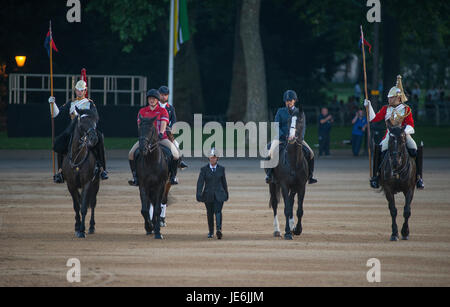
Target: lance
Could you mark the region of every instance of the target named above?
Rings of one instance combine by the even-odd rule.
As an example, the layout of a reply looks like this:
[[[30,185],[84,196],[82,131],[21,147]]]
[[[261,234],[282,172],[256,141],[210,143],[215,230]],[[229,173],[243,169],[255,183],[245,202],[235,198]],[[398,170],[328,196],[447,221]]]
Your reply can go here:
[[[367,125],[367,138],[368,151],[369,163],[370,177],[373,177],[373,171],[371,165],[372,160],[371,155],[371,138],[370,123],[369,108],[367,105],[366,109]],[[361,38],[362,42],[361,44],[362,48],[363,62],[364,77],[365,87],[365,99],[368,100],[367,78],[366,66],[364,41],[364,35],[362,25],[360,26],[361,32]]]
[[[52,55],[53,43],[51,21],[50,22],[49,26],[50,40],[50,82],[51,96],[53,97],[54,93],[53,88],[53,74]],[[54,116],[54,106],[52,102],[51,107],[51,117],[52,137],[52,155],[53,175],[57,174],[56,173],[55,168],[55,153],[53,149],[55,135]]]

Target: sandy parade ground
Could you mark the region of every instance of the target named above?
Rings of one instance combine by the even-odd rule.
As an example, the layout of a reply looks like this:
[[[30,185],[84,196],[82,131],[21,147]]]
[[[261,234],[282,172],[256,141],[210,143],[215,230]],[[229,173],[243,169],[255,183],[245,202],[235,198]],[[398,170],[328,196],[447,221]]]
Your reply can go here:
[[[50,153],[43,151],[0,151],[0,286],[243,286],[417,286],[450,286],[450,155],[448,149],[425,152],[425,191],[416,191],[412,206],[410,241],[390,242],[391,222],[388,206],[383,194],[370,189],[367,157],[352,158],[348,153],[339,152],[328,158],[317,158],[316,175],[320,183],[308,186],[304,205],[303,234],[291,241],[273,237],[273,214],[268,205],[269,192],[257,159],[222,159],[219,163],[226,167],[231,201],[224,205],[223,240],[207,239],[206,211],[204,205],[195,201],[195,188],[200,167],[207,163],[205,159],[187,159],[190,168],[178,174],[180,185],[174,186],[170,195],[171,204],[167,210],[167,227],[161,229],[165,239],[161,241],[145,235],[138,189],[127,184],[130,175],[126,151],[111,151],[107,153],[110,179],[101,183],[96,212],[96,233],[84,239],[76,239],[74,232],[74,215],[71,198],[65,185],[57,185],[52,182]],[[381,262],[381,283],[368,283],[366,275],[368,270],[367,261],[375,257]],[[69,283],[66,278],[68,270],[67,261],[72,258],[79,259],[81,266],[81,283]],[[399,229],[403,222],[403,196],[396,195]],[[284,205],[280,203],[279,217],[282,231],[285,223],[283,211]]]

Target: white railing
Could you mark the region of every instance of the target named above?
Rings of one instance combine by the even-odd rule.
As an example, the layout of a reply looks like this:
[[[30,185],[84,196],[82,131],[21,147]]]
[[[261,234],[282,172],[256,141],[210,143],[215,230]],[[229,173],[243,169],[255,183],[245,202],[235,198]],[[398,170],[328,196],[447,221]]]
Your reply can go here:
[[[100,75],[88,75],[87,79],[88,89],[88,97],[94,95],[102,100],[96,100],[97,105],[102,102],[104,106],[113,104],[118,105],[145,106],[146,104],[147,78],[142,76]],[[26,104],[30,100],[29,95],[35,93],[50,93],[50,74],[19,74],[13,73],[9,75],[9,104]],[[75,98],[74,86],[79,79],[80,81],[80,75],[69,75],[53,74],[54,84],[54,96],[58,95],[65,94],[65,102]],[[126,95],[126,98],[121,98],[119,103],[119,95]],[[112,95],[113,99],[109,99]]]

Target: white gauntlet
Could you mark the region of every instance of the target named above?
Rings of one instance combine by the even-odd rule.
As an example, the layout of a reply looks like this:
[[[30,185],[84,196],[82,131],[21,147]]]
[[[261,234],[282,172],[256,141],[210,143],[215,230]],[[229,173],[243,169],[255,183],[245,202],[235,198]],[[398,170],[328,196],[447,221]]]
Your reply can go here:
[[[59,109],[56,104],[55,101],[55,97],[50,96],[48,101],[49,101],[50,108],[50,112],[52,113],[49,114],[53,114],[53,119],[57,117],[59,113]],[[53,111],[53,113],[51,112]]]

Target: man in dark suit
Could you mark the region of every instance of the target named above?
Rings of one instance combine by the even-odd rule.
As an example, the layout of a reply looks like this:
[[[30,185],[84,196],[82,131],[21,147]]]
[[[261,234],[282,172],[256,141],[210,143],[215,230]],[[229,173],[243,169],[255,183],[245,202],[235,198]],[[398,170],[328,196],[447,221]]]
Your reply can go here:
[[[203,167],[200,172],[197,184],[197,190],[196,195],[197,201],[205,203],[207,211],[207,216],[209,231],[208,238],[214,238],[214,214],[216,218],[216,235],[219,240],[222,238],[222,213],[223,203],[227,201],[229,197],[225,172],[225,168],[217,164],[218,160],[215,148],[212,148],[209,157],[209,164]]]

